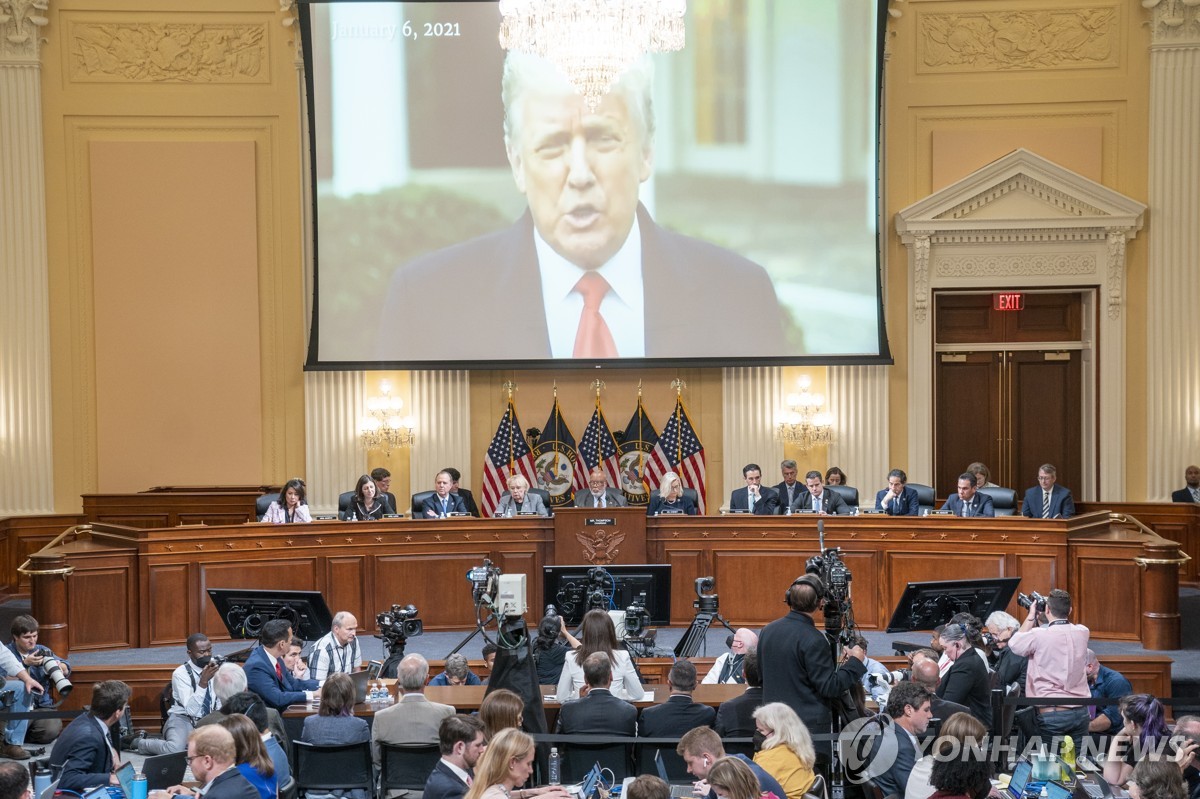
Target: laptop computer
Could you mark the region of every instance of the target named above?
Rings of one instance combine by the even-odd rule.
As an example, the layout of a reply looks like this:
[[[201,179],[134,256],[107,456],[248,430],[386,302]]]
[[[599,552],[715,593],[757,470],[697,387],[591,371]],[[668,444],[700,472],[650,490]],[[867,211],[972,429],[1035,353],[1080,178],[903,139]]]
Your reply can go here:
[[[59,783],[59,780],[53,780],[41,793],[39,799],[52,799],[57,791]]]
[[[1005,790],[1007,795],[1011,799],[1022,799],[1032,774],[1032,763],[1026,759],[1021,759],[1016,763],[1009,783]]]
[[[663,761],[660,749],[655,749],[654,760],[658,775],[669,786],[671,799],[681,799],[684,797],[695,797],[694,786],[691,784],[673,784],[669,778],[665,765]]]
[[[187,768],[187,755],[186,751],[170,753],[147,757],[143,764],[143,772],[146,777],[148,791],[163,790],[173,785],[181,784]]]
[[[602,778],[602,771],[599,762],[596,762],[591,769],[584,777],[582,781],[576,784],[565,786],[567,791],[573,796],[583,799],[590,799],[597,794],[597,787],[601,784]]]
[[[373,678],[369,670],[361,670],[363,671],[354,672],[349,675],[354,686],[355,692],[355,703],[362,703],[367,701],[367,696],[368,684]]]

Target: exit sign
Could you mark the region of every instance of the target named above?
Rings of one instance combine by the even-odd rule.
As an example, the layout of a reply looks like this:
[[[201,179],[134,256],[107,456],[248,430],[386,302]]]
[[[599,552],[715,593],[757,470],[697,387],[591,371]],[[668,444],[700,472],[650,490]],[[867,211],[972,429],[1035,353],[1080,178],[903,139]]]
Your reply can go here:
[[[1024,310],[1025,304],[1025,296],[1023,292],[1010,292],[1006,293],[993,293],[993,308],[997,311],[1017,311]]]

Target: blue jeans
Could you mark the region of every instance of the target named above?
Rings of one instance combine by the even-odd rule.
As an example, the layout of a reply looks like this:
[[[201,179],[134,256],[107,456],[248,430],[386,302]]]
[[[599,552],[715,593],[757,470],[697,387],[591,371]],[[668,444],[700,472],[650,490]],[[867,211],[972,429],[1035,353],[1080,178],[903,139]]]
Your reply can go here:
[[[2,690],[13,690],[16,697],[11,712],[30,712],[33,708],[35,696],[27,690],[24,683],[19,680],[7,679]],[[7,724],[5,730],[5,741],[16,746],[23,746],[31,719],[21,719],[19,720],[10,720]]]
[[[1087,737],[1090,718],[1085,706],[1068,710],[1063,710],[1037,715],[1037,733],[1048,744],[1050,740],[1056,737],[1060,739],[1068,736],[1072,738],[1076,753],[1082,752],[1084,741]]]

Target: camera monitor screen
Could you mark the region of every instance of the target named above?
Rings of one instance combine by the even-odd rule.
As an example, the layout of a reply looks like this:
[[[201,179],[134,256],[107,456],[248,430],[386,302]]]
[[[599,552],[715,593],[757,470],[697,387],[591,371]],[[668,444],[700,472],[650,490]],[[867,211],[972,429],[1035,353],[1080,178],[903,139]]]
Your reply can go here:
[[[888,633],[918,630],[930,630],[949,621],[958,612],[969,612],[984,622],[992,612],[1007,608],[1020,582],[1020,576],[986,579],[916,582],[908,583],[887,626]]]
[[[562,367],[722,365],[752,357],[756,364],[889,362],[879,279],[878,131],[886,0],[750,0],[687,3],[684,48],[636,60],[592,109],[556,64],[499,45],[501,13],[497,2],[306,2],[300,5],[307,82],[315,242],[309,369]],[[602,317],[602,331],[585,311]]]
[[[644,595],[644,603],[652,625],[666,625],[670,623],[671,577],[671,566],[662,564],[594,566],[585,564],[570,566],[543,566],[543,597],[547,604],[553,604],[569,625],[578,625],[587,611],[592,609],[625,611]]]
[[[332,626],[332,615],[320,591],[240,589],[220,589],[210,588],[207,592],[230,636],[235,639],[257,639],[265,622],[278,618],[287,619],[292,625],[293,634],[307,641],[316,640],[329,632]]]

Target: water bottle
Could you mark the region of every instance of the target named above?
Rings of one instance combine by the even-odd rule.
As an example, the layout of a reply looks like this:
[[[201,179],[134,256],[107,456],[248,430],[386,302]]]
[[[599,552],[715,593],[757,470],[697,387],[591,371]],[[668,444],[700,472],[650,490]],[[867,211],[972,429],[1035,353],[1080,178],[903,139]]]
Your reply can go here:
[[[133,778],[132,787],[132,796],[128,799],[147,799],[148,793],[148,782],[145,774],[139,771]]]
[[[34,799],[38,799],[42,794],[50,785],[52,781],[52,774],[50,770],[44,767],[40,766],[35,769],[33,776],[34,792]]]
[[[550,785],[560,785],[560,755],[557,747],[552,747],[550,751],[548,765],[548,781]]]
[[[785,515],[789,516],[792,515],[792,507],[789,503],[786,507],[785,511]]]

